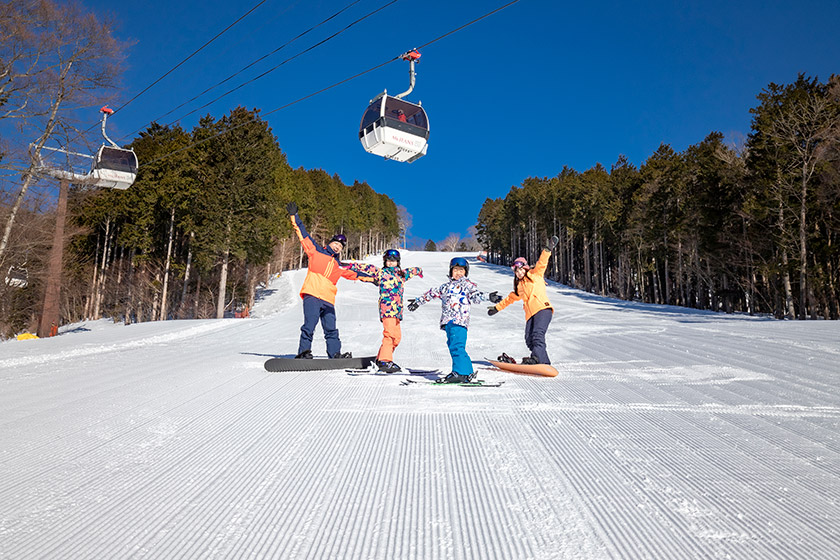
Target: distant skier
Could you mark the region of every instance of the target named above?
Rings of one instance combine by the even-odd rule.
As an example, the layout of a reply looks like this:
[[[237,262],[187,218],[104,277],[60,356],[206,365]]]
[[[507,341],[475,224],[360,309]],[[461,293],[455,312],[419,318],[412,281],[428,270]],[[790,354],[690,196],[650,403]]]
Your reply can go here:
[[[492,316],[515,301],[522,300],[526,317],[525,336],[526,344],[532,354],[522,359],[521,364],[551,364],[546,347],[545,336],[553,315],[553,309],[547,297],[544,276],[551,253],[560,239],[555,235],[546,244],[539,259],[533,268],[529,266],[526,259],[522,257],[517,258],[511,267],[514,272],[513,291],[495,305],[488,308],[488,314]],[[502,354],[498,360],[515,363],[508,355]]]
[[[359,280],[379,285],[379,313],[383,328],[383,340],[376,358],[376,364],[381,372],[392,373],[401,371],[401,367],[393,362],[393,352],[399,344],[401,339],[401,321],[403,317],[403,298],[405,281],[416,276],[423,277],[422,269],[418,267],[409,268],[404,270],[400,267],[402,257],[397,249],[387,249],[383,255],[383,268],[378,268],[374,265],[355,263],[350,267],[355,271],[369,276],[360,275]]]
[[[415,311],[419,306],[428,302],[435,298],[441,299],[442,313],[439,327],[447,333],[447,344],[452,360],[452,372],[438,381],[442,383],[470,383],[475,377],[471,360],[466,351],[467,331],[469,324],[471,303],[479,303],[484,300],[497,301],[502,300],[495,291],[488,295],[479,291],[475,283],[468,279],[469,263],[462,256],[451,259],[449,269],[449,282],[429,290],[417,299],[411,301],[408,306],[409,311]]]
[[[286,208],[291,219],[292,225],[308,258],[308,271],[299,295],[303,300],[304,321],[301,330],[298,353],[294,358],[303,359],[314,358],[311,349],[315,325],[320,321],[326,341],[328,358],[351,358],[352,353],[341,353],[341,343],[336,325],[336,317],[334,304],[337,291],[336,285],[340,277],[355,280],[359,278],[358,274],[340,262],[339,255],[346,245],[346,237],[342,234],[336,234],[331,238],[326,247],[322,247],[311,238],[299,217],[297,204],[291,201]]]

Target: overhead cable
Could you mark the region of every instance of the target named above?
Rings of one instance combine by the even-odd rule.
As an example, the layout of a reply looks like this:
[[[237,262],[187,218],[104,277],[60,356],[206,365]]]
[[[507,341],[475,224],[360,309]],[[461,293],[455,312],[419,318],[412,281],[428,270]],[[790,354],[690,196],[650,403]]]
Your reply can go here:
[[[154,86],[177,69],[188,61],[202,50],[224,34],[267,1],[268,0],[262,0],[225,28],[184,59],[127,101],[114,110],[115,113],[121,110]]]
[[[272,110],[262,115],[264,117],[272,114],[327,91],[401,59],[401,54],[388,60],[319,90],[304,96]],[[242,127],[256,122],[256,119],[232,127],[182,148],[163,155],[143,165],[150,165],[174,155],[187,150]],[[430,45],[466,28],[510,6],[519,2],[521,0],[512,0],[506,4],[419,46],[418,49]]]
[[[354,0],[354,1],[325,19],[268,53],[260,57],[224,79],[183,103],[149,122],[157,122],[179,109],[196,100],[207,93],[229,81],[238,75],[278,52],[292,43],[330,21],[360,2],[362,0]],[[143,128],[122,136],[124,138],[133,136]]]

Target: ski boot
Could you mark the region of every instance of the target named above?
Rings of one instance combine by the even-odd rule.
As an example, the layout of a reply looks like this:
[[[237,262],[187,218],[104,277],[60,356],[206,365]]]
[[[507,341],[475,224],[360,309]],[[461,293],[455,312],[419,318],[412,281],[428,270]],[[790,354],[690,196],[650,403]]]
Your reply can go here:
[[[402,371],[398,365],[391,361],[381,361],[377,360],[375,363],[380,373],[394,373]]]
[[[471,378],[476,374],[472,374],[472,376],[466,376],[453,372],[452,372],[444,377],[436,380],[435,383],[468,383],[472,380]]]

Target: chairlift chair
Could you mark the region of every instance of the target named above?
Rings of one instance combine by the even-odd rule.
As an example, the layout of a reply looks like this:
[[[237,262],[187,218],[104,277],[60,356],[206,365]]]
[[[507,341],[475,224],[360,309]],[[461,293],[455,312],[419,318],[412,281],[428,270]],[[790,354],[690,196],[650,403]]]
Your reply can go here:
[[[414,64],[420,58],[420,53],[415,50],[404,54],[401,58],[410,62],[410,86],[408,90],[396,96],[389,96],[386,90],[371,101],[362,118],[359,135],[363,148],[369,153],[397,161],[411,163],[426,154],[429,134],[429,123],[427,115],[420,103],[415,104],[402,99],[411,92],[415,84]]]
[[[17,267],[11,266],[8,270],[5,278],[5,282],[7,286],[15,288],[26,288],[28,285],[28,272],[26,268],[21,266]]]
[[[133,149],[119,148],[107,135],[105,131],[107,116],[114,111],[106,106],[100,110],[103,115],[101,125],[102,135],[109,145],[103,142],[95,155],[83,154],[70,151],[64,148],[57,148],[42,146],[41,150],[53,153],[63,154],[68,157],[79,157],[93,160],[89,172],[81,173],[73,170],[68,166],[58,167],[46,164],[43,160],[40,151],[38,155],[37,173],[76,184],[124,190],[131,186],[137,178],[138,161]]]
[[[103,137],[110,145],[103,144],[95,155],[89,175],[91,184],[95,186],[125,190],[133,184],[137,176],[138,161],[133,149],[125,149],[118,146],[108,137],[105,131],[107,116],[114,112],[106,106],[100,110],[103,114],[101,128]]]

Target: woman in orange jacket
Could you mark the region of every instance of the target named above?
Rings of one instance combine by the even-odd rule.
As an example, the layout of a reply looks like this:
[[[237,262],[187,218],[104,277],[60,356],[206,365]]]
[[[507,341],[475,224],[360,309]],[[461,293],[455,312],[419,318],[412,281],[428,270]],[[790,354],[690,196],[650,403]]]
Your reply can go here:
[[[533,268],[529,266],[526,259],[522,257],[517,258],[511,267],[514,271],[513,290],[504,299],[488,309],[488,314],[492,316],[515,301],[523,301],[526,318],[525,339],[527,346],[532,354],[522,359],[521,364],[551,364],[546,349],[545,334],[553,316],[553,308],[547,297],[544,276],[552,250],[560,239],[554,235],[543,250],[539,259]],[[504,359],[508,357],[503,354]]]

